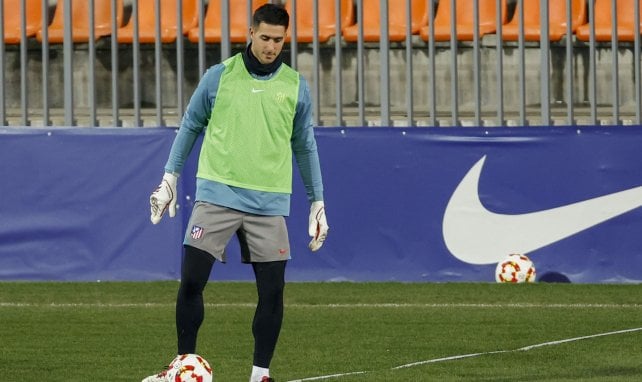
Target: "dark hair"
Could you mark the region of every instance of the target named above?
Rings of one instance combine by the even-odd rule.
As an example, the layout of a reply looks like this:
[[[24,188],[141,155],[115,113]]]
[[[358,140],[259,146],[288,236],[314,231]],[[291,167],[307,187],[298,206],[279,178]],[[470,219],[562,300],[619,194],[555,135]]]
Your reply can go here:
[[[279,25],[284,26],[287,31],[289,24],[289,15],[283,6],[269,3],[263,5],[256,9],[253,15],[253,27],[257,28],[261,22],[272,25]]]

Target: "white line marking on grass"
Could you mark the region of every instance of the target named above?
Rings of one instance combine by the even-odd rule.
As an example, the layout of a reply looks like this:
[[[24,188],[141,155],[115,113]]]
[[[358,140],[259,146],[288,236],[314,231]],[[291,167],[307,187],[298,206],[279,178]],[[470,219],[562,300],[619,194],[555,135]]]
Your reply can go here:
[[[495,351],[476,353],[467,354],[451,356],[433,359],[411,363],[391,368],[391,370],[395,370],[404,368],[408,368],[412,367],[431,363],[435,363],[474,357],[491,354],[494,354],[510,352],[512,350],[498,350],[500,351]]]
[[[640,331],[642,330],[642,327],[638,328],[627,329],[597,334],[579,337],[561,340],[554,341],[533,345],[523,347],[516,350],[517,351],[528,351],[537,348],[547,346],[556,345],[564,343],[578,341],[586,339],[590,339],[600,337],[614,335]]]
[[[37,308],[41,307],[48,308],[115,308],[170,308],[175,306],[175,303],[22,303],[0,302],[0,308],[5,307],[33,307]],[[248,307],[255,308],[257,304],[249,303],[232,303],[228,304],[222,303],[220,304],[205,304],[206,307]]]
[[[345,376],[353,375],[364,374],[368,373],[368,371],[361,371],[357,372],[352,372],[335,374],[323,376],[313,377],[306,378],[289,381],[287,382],[300,382],[307,381],[320,380],[334,378],[339,378]]]
[[[523,347],[511,350],[501,350],[469,354],[463,355],[459,355],[416,362],[394,367],[391,369],[393,370],[411,367],[425,364],[434,363],[458,359],[474,357],[486,355],[495,354],[514,352],[527,351],[541,347],[557,345],[565,343],[600,337],[627,333],[639,331],[642,331],[642,327],[638,328],[627,329],[590,335],[566,339],[547,342]]]
[[[594,338],[606,336],[642,331],[642,327],[638,328],[627,329],[584,336],[541,343],[522,347],[517,349],[509,350],[501,350],[466,354],[444,357],[421,361],[393,367],[389,370],[395,370],[428,364],[449,361],[488,355],[514,352],[527,351],[541,347],[558,345],[560,344]],[[362,371],[358,372],[353,372],[306,378],[289,381],[287,382],[298,382],[338,378],[345,376],[357,374],[365,374],[370,372],[368,371]]]
[[[286,304],[286,307],[299,307],[312,308],[316,307],[325,308],[492,308],[578,308],[642,308],[642,304],[601,304],[587,303],[565,304],[546,304],[524,303],[505,303],[495,304],[473,303],[425,303],[421,304],[415,303],[357,303],[353,304]]]
[[[577,309],[590,308],[621,308],[638,309],[642,308],[642,304],[598,304],[588,303],[566,304],[532,304],[528,303],[492,304],[458,303],[428,303],[424,304],[410,303],[406,304],[390,303],[375,303],[337,304],[307,304],[299,303],[287,304],[286,302],[286,307],[293,308],[334,308],[338,309],[343,308],[453,308],[471,308],[494,309],[521,308],[560,308],[564,309],[569,308]],[[70,307],[121,308],[144,308],[173,307],[176,303],[102,303],[98,302],[92,303],[88,302],[68,303],[36,303],[28,302],[24,303],[16,302],[0,302],[0,307],[53,307],[66,308]],[[254,308],[256,303],[205,303],[205,307],[243,307]]]

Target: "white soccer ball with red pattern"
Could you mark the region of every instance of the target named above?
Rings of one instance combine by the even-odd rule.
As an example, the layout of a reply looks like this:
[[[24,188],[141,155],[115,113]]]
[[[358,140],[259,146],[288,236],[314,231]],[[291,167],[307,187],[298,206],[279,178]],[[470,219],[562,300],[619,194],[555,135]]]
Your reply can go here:
[[[212,370],[207,360],[196,354],[185,354],[179,356],[170,364],[168,373],[167,374],[167,380],[171,382],[212,382],[213,380]]]
[[[515,254],[511,254],[497,264],[495,274],[495,278],[498,283],[523,283],[534,282],[536,277],[536,270],[534,264],[526,255]]]

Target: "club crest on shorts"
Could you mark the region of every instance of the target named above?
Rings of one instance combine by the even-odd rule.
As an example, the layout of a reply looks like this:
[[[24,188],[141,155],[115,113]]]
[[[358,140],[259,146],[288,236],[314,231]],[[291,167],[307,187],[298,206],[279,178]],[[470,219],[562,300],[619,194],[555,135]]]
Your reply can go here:
[[[191,230],[191,237],[196,240],[200,239],[202,237],[203,233],[203,228],[199,226],[195,225],[194,225]]]

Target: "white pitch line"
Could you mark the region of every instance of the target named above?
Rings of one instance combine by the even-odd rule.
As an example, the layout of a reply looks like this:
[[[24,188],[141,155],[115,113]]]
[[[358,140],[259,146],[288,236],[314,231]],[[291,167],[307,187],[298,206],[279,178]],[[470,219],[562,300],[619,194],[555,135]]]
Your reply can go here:
[[[78,307],[83,308],[149,308],[170,307],[174,307],[176,303],[22,303],[0,302],[0,308],[5,307],[13,307],[56,308],[74,308]],[[219,304],[204,304],[208,307],[256,307],[256,304],[248,303],[232,303],[228,304],[223,303]]]
[[[528,351],[537,348],[547,346],[556,345],[564,343],[578,341],[586,339],[590,339],[600,337],[633,332],[640,331],[642,330],[642,327],[638,328],[627,329],[597,334],[579,337],[554,341],[533,345],[523,347],[515,350],[516,351]]]
[[[546,304],[524,303],[500,303],[496,304],[474,303],[425,303],[421,304],[417,303],[366,303],[344,304],[286,304],[286,307],[299,307],[312,308],[316,307],[325,308],[492,308],[578,308],[642,308],[642,304],[607,304],[585,303],[561,304]]]
[[[321,380],[333,378],[339,378],[345,376],[353,375],[364,374],[368,373],[368,371],[360,371],[358,372],[352,372],[335,374],[322,376],[305,378],[289,381],[287,382],[301,382],[306,381]]]
[[[468,354],[451,356],[433,359],[411,363],[391,368],[391,370],[395,370],[404,368],[408,368],[412,367],[431,363],[435,363],[460,359],[476,357],[484,355],[510,352],[510,350],[500,350],[498,351],[494,351]]]
[[[620,334],[633,332],[642,331],[642,327],[639,328],[627,329],[590,335],[541,343],[539,344],[531,345],[511,350],[501,350],[454,356],[434,359],[411,363],[391,368],[393,370],[411,367],[425,364],[441,362],[450,360],[474,357],[486,355],[495,354],[514,352],[527,351],[541,347],[557,345],[565,343],[600,337]]]
[[[638,309],[642,308],[642,304],[598,304],[588,303],[566,304],[533,304],[527,303],[521,304],[517,303],[501,304],[457,303],[428,303],[424,304],[410,303],[406,304],[402,303],[380,303],[332,304],[286,304],[286,307],[293,308],[331,308],[335,309],[346,308],[463,308],[499,309],[516,308],[560,308],[564,309],[569,308],[577,309],[594,308],[615,308]],[[75,303],[31,303],[9,302],[0,302],[0,307],[35,307],[60,308],[77,307],[100,308],[130,308],[135,307],[146,308],[173,307],[176,303],[87,303],[83,302]],[[254,308],[256,303],[205,303],[205,307],[245,307]]]
[[[553,341],[546,342],[522,347],[517,349],[507,350],[502,350],[465,354],[438,358],[406,364],[394,367],[389,370],[395,370],[428,364],[449,361],[489,355],[514,352],[527,351],[541,347],[557,345],[565,343],[600,337],[628,333],[642,331],[642,327],[637,328],[627,329],[596,334]],[[370,373],[367,371],[363,371],[359,372],[353,372],[306,378],[288,381],[289,382],[298,382],[338,378],[345,376],[357,374],[363,374]]]

